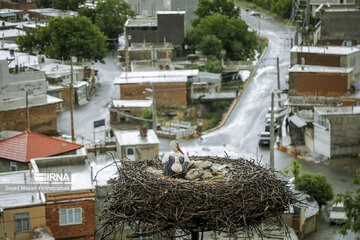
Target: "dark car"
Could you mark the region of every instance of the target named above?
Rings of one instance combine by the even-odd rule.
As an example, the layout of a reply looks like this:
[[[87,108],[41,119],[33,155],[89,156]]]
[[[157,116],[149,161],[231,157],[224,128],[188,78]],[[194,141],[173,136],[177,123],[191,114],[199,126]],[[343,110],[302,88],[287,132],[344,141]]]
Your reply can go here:
[[[270,146],[270,132],[261,132],[259,136],[259,146]]]

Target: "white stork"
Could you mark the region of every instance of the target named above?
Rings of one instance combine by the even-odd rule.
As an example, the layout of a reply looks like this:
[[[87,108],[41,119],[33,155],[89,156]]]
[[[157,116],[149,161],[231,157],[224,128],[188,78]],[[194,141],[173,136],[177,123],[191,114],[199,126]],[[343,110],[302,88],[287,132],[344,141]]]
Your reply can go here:
[[[166,153],[162,159],[162,164],[163,174],[166,176],[183,177],[186,173],[190,164],[190,159],[181,150],[177,141],[174,140],[170,142],[170,146],[173,152],[167,153]]]

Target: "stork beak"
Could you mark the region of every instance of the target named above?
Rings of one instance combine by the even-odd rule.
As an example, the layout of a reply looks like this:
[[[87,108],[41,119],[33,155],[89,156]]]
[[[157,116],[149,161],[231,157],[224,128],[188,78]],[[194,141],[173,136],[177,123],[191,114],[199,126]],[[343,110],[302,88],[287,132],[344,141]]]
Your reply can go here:
[[[179,146],[177,148],[180,153],[184,155],[183,151],[181,150]]]

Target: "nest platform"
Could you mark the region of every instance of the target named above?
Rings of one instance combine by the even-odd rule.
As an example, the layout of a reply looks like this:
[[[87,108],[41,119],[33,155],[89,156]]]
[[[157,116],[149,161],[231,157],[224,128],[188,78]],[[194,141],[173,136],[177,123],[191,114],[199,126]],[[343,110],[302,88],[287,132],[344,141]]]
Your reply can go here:
[[[264,167],[254,161],[240,158],[234,159],[223,157],[192,157],[191,160],[206,161],[229,166],[229,170],[226,175],[222,175],[202,181],[178,179],[148,172],[149,168],[161,170],[161,160],[157,159],[145,161],[124,161],[119,168],[119,177],[109,183],[110,189],[102,216],[103,231],[108,232],[114,229],[122,229],[130,225],[134,232],[132,236],[147,235],[166,232],[172,229],[182,230],[183,234],[189,234],[195,231],[203,232],[208,231],[226,232],[231,235],[241,232],[248,232],[255,231],[261,235],[261,225],[264,224],[285,227],[281,215],[293,204],[298,202],[297,197],[291,190],[279,172]],[[145,228],[152,229],[142,235],[139,230]]]

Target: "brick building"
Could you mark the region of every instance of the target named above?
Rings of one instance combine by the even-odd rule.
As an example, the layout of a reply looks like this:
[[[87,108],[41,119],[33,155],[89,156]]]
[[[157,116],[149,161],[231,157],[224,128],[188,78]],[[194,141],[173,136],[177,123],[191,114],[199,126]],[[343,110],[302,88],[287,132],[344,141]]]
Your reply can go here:
[[[57,134],[57,126],[56,105],[63,100],[50,96],[46,94],[46,84],[44,72],[38,71],[33,71],[23,68],[23,71],[13,73],[9,73],[8,60],[0,60],[0,130],[5,130],[22,131],[26,130],[26,92],[28,92],[28,103],[30,128],[32,131],[46,134]]]
[[[95,230],[95,189],[89,189],[87,190],[82,190],[59,193],[49,193],[45,195],[47,204],[45,208],[46,216],[46,225],[51,231],[53,236],[57,239],[93,239],[93,235]]]
[[[330,96],[335,97],[344,95],[348,90],[353,82],[353,68],[326,67],[322,66],[295,65],[289,69],[289,96]]]
[[[186,107],[189,92],[188,89],[188,85],[191,81],[191,78],[198,75],[199,71],[197,70],[177,70],[173,71],[155,71],[133,72],[124,72],[114,80],[114,84],[120,86],[120,100],[143,100],[152,95],[147,89],[154,87],[156,99],[156,107],[157,109],[163,106]]]
[[[360,48],[355,47],[335,46],[320,47],[308,46],[295,46],[291,49],[290,56],[290,67],[291,67],[297,64],[302,64],[303,60],[305,65],[334,67],[353,68],[353,73],[354,81],[360,81]]]
[[[183,47],[185,40],[185,24],[184,19],[185,11],[158,11],[156,17],[144,16],[138,16],[134,19],[128,19],[125,25],[126,34],[130,45],[133,43],[141,43],[145,42],[154,43],[163,43],[164,41],[169,42],[176,46],[180,46]]]
[[[32,9],[33,5],[35,1],[36,0],[20,0],[16,1],[4,0],[0,0],[0,8],[16,9],[23,10],[27,10]]]

